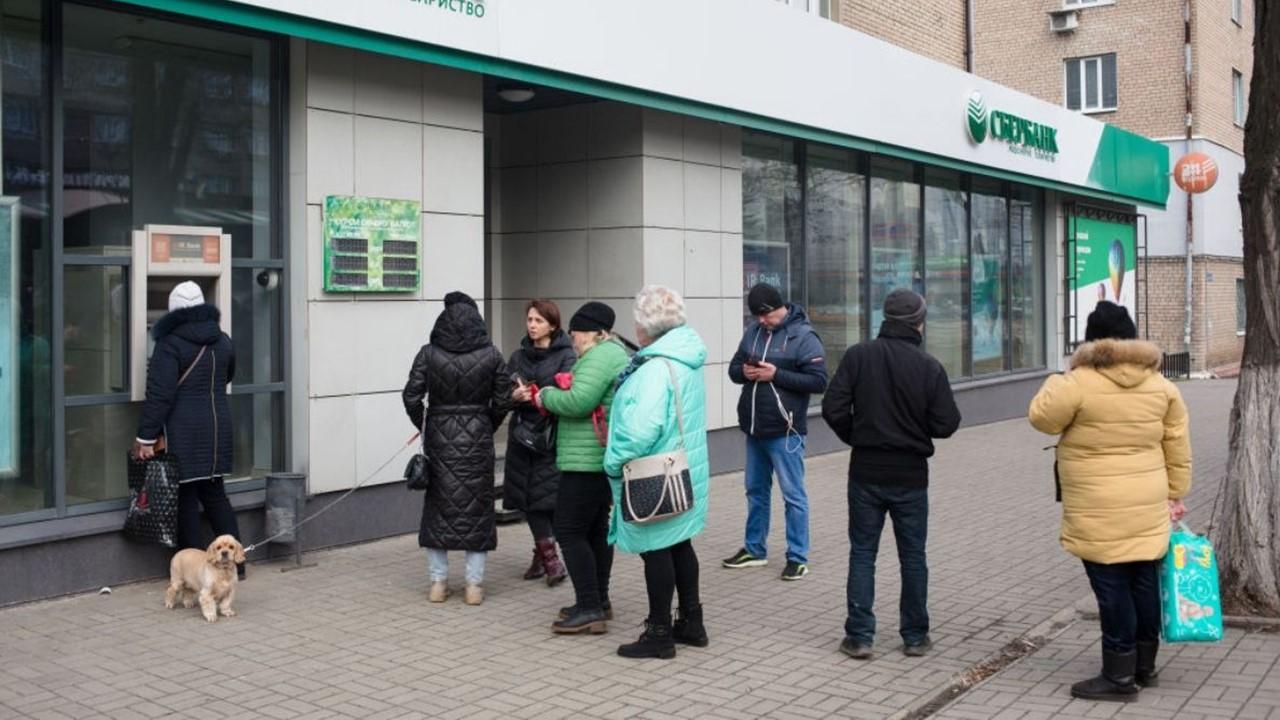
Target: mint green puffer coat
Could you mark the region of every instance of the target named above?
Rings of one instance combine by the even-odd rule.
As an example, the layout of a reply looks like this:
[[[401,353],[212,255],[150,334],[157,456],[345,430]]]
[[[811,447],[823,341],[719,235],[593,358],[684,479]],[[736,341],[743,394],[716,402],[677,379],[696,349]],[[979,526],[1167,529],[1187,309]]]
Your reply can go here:
[[[626,552],[639,553],[663,549],[692,538],[704,529],[707,511],[709,484],[709,467],[707,447],[706,394],[702,367],[708,354],[705,345],[696,332],[685,325],[668,332],[635,356],[614,396],[603,468],[609,477],[614,499],[609,538],[609,542]],[[694,503],[690,510],[679,516],[644,525],[623,522],[622,466],[631,460],[676,449],[680,442],[670,373],[664,359],[672,362],[680,389],[684,428],[684,445],[690,466]]]

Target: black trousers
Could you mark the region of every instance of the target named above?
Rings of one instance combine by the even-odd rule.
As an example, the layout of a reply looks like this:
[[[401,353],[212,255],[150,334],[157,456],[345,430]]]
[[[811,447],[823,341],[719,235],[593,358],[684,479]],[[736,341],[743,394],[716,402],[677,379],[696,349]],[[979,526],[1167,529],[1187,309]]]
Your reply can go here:
[[[1134,650],[1137,642],[1158,642],[1161,624],[1159,581],[1159,561],[1148,561],[1108,564],[1083,561],[1087,574],[1098,604],[1103,650],[1123,655]]]
[[[179,485],[178,514],[178,541],[181,548],[205,549],[211,540],[205,538],[201,524],[202,508],[212,527],[215,537],[228,533],[244,543],[240,535],[236,515],[225,492],[223,480],[219,478],[185,482]]]
[[[526,517],[528,525],[535,541],[551,538],[554,536],[554,512],[550,511],[526,511]]]
[[[670,623],[673,592],[679,591],[679,605],[683,613],[700,605],[699,590],[699,574],[698,559],[689,539],[670,547],[641,554],[645,569],[645,577],[649,603],[649,621],[656,623]]]
[[[563,472],[558,493],[556,510],[554,516],[554,531],[575,591],[575,602],[581,609],[600,609],[608,600],[608,589],[613,559],[613,549],[607,541],[612,496],[607,478],[603,473]]]

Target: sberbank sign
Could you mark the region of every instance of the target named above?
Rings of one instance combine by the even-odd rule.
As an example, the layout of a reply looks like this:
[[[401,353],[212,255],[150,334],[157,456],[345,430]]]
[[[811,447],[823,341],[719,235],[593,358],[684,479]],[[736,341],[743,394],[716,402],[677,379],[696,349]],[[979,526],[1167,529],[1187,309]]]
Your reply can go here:
[[[969,97],[966,116],[969,135],[975,144],[981,144],[989,138],[1007,143],[1011,152],[1054,162],[1059,151],[1056,139],[1057,129],[1053,127],[998,110],[989,110],[981,93],[975,90]]]
[[[407,0],[413,4],[417,4],[427,8],[434,8],[440,11],[476,18],[484,18],[486,9],[483,0]]]

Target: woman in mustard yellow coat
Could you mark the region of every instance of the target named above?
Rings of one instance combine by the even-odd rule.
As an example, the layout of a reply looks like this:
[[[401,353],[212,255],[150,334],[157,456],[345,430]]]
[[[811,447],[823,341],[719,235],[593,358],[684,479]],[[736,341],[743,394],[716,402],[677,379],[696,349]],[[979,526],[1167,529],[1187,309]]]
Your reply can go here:
[[[1168,548],[1171,520],[1179,520],[1185,512],[1182,500],[1191,486],[1191,464],[1187,409],[1176,386],[1160,374],[1161,351],[1153,344],[1136,340],[1136,328],[1124,307],[1104,301],[1089,315],[1085,343],[1074,353],[1068,373],[1049,377],[1030,404],[1029,421],[1038,431],[1061,436],[1056,452],[1063,507],[1061,542],[1065,549],[1082,560],[1097,600],[1102,630],[1103,670],[1100,676],[1072,685],[1073,697],[1127,702],[1136,699],[1139,687],[1156,685],[1155,661],[1160,631],[1159,562]]]

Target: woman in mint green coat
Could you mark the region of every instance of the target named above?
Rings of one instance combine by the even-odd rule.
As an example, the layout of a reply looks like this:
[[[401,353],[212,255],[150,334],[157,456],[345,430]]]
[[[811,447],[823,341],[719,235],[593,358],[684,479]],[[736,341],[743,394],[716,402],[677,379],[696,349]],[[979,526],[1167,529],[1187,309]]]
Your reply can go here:
[[[637,642],[620,646],[618,655],[636,658],[674,658],[676,642],[704,648],[708,643],[698,591],[698,560],[690,540],[704,529],[707,511],[709,476],[706,435],[706,395],[702,368],[707,356],[706,346],[696,332],[687,326],[683,300],[676,291],[660,286],[648,286],[637,295],[635,307],[636,335],[642,348],[622,375],[613,399],[604,464],[614,496],[609,541],[623,551],[642,555],[650,608],[644,631]],[[682,447],[686,450],[693,490],[692,507],[680,515],[646,524],[627,522],[623,517],[622,466],[631,461]],[[679,590],[679,617],[672,623],[671,608],[674,591]],[[682,417],[675,411],[678,396]],[[672,386],[672,373],[679,390]]]

